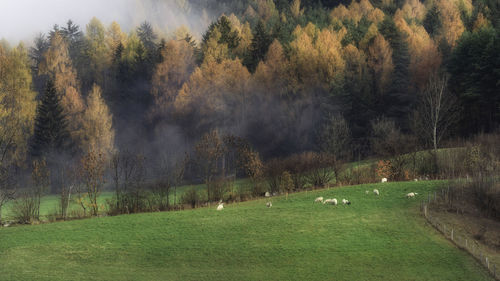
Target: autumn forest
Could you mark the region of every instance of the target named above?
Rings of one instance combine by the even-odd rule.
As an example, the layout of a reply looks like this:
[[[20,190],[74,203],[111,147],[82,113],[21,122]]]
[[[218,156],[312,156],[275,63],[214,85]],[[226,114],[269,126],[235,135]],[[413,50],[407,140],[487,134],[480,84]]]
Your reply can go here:
[[[327,152],[344,161],[358,160],[373,156],[408,152],[411,148],[378,143],[374,140],[391,134],[395,143],[413,144],[411,149],[436,149],[452,139],[466,139],[480,133],[493,133],[500,126],[500,2],[493,0],[352,0],[319,1],[292,0],[177,1],[179,6],[202,10],[212,16],[200,35],[183,25],[170,31],[146,21],[126,31],[116,22],[105,24],[95,17],[82,27],[69,20],[50,27],[29,42],[18,43],[2,41],[0,47],[0,150],[2,154],[2,185],[11,186],[44,179],[43,173],[49,173],[53,193],[64,189],[63,178],[71,172],[60,168],[83,164],[88,181],[105,179],[111,185],[113,177],[108,168],[124,160],[116,155],[125,153],[146,167],[149,172],[136,176],[151,179],[165,174],[155,171],[161,166],[175,174],[178,163],[191,163],[176,176],[187,182],[212,182],[212,175],[226,174],[234,162],[236,176],[259,176],[254,169],[266,162],[304,152]],[[223,160],[202,164],[200,159],[216,158],[224,154]]]

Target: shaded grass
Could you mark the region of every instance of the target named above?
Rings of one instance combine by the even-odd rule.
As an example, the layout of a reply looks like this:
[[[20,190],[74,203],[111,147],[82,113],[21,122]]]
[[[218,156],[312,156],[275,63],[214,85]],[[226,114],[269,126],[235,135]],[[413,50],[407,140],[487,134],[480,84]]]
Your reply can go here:
[[[418,212],[419,201],[406,199],[404,195],[412,191],[422,194],[437,188],[442,182],[428,181],[363,185],[291,194],[287,200],[283,197],[273,197],[273,208],[266,208],[264,199],[229,205],[221,212],[206,208],[177,212],[151,213],[98,218],[33,226],[24,226],[0,229],[0,277],[5,280],[491,280],[486,273],[470,256],[456,248],[425,222]],[[312,204],[316,196],[345,198],[353,202],[350,207]],[[380,189],[380,196],[366,195],[365,190]]]

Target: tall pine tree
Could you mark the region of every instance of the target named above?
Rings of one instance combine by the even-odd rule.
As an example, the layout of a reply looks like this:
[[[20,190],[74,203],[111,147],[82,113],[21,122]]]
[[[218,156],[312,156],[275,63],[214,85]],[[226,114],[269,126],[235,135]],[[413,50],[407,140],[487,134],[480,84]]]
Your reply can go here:
[[[37,108],[33,140],[31,150],[33,156],[37,157],[44,156],[51,153],[61,153],[68,147],[69,135],[67,128],[67,123],[64,116],[62,107],[60,103],[60,99],[56,92],[54,84],[52,80],[48,80],[46,86],[45,92]]]
[[[380,31],[389,42],[393,50],[392,57],[394,69],[389,90],[380,108],[383,112],[380,113],[396,120],[403,129],[408,129],[407,115],[410,111],[415,102],[415,96],[410,87],[409,78],[409,71],[410,57],[408,44],[405,39],[405,34],[398,30],[392,18],[386,17],[380,25]]]
[[[265,26],[262,20],[258,22],[253,33],[253,37],[250,46],[250,51],[246,59],[245,64],[250,72],[254,72],[256,68],[260,61],[264,59],[266,55],[272,40],[271,36],[267,32]]]

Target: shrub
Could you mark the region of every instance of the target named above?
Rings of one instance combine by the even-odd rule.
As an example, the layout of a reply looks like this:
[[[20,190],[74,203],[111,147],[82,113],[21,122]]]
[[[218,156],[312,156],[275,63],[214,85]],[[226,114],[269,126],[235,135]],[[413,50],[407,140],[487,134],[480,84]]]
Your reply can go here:
[[[233,181],[231,180],[227,180],[221,178],[208,182],[208,183],[210,191],[210,198],[207,199],[210,201],[218,201],[222,199],[224,199],[224,195],[229,191],[233,189],[232,188]]]
[[[255,182],[252,187],[251,195],[255,197],[262,196],[266,191],[265,186],[263,182],[259,181],[260,182]],[[244,201],[244,200],[242,196],[249,198],[248,197],[250,194],[241,189],[239,190],[241,200]]]
[[[379,162],[378,160],[376,171],[377,176],[381,178],[391,178],[391,171],[392,169],[390,160],[380,160]]]
[[[299,154],[295,154],[290,156],[284,160],[284,170],[288,171],[291,177],[293,182],[293,186],[295,190],[299,190],[303,189],[306,182],[305,173],[308,169],[307,164],[308,162],[303,158],[307,155],[304,153]]]
[[[35,219],[37,210],[37,204],[36,199],[32,194],[31,190],[23,190],[18,198],[14,202],[13,207],[13,211],[14,217],[16,221],[22,224],[28,223],[32,223]]]
[[[281,181],[281,177],[285,167],[283,161],[279,159],[275,158],[277,159],[271,159],[266,163],[265,168],[265,173],[264,173],[270,192],[278,192],[279,190],[279,185]]]
[[[191,188],[184,193],[181,198],[181,202],[184,204],[187,204],[194,208],[199,205],[200,199],[200,197],[197,190],[195,188]]]
[[[332,181],[335,177],[334,173],[332,172],[331,168],[336,162],[335,158],[331,154],[311,152],[307,152],[304,159],[308,168],[308,170],[306,178],[308,182],[314,186],[322,187],[325,186]]]
[[[351,179],[351,184],[361,184],[378,182],[377,176],[376,173],[375,164],[373,165],[363,165],[355,167],[352,168]]]
[[[287,171],[284,171],[282,174],[281,178],[280,187],[280,191],[283,192],[287,192],[287,193],[292,191],[294,186],[291,174]]]

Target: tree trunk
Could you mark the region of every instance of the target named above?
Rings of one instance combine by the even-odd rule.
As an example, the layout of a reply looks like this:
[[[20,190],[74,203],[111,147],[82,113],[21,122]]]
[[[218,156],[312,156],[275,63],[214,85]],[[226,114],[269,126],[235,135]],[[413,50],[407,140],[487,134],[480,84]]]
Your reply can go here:
[[[433,138],[434,150],[437,151],[437,126],[435,125],[433,129]]]

